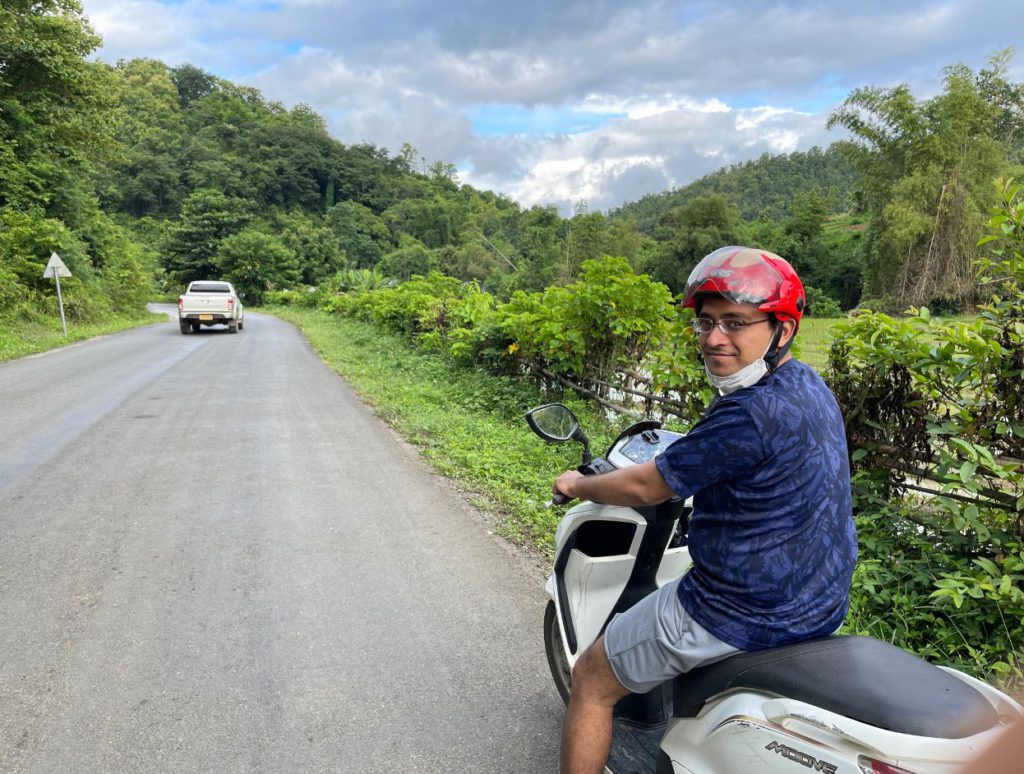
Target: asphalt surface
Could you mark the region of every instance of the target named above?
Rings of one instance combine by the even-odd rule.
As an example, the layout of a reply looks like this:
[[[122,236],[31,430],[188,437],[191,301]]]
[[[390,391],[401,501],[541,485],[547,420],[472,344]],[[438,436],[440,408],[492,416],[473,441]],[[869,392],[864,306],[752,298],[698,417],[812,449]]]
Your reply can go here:
[[[253,313],[237,336],[218,328],[183,337],[171,321],[0,365],[0,772],[544,772],[555,771],[562,707],[547,672],[541,634],[544,600],[540,565],[488,532],[488,523],[390,431],[323,365],[293,326]]]

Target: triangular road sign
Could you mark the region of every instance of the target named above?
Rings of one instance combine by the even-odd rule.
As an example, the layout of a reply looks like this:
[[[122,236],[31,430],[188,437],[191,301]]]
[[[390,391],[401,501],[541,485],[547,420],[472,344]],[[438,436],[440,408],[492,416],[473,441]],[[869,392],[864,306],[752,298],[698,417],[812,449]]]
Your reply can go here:
[[[53,252],[45,269],[43,276],[44,278],[55,277],[68,277],[72,276],[70,271],[63,262],[57,253]]]

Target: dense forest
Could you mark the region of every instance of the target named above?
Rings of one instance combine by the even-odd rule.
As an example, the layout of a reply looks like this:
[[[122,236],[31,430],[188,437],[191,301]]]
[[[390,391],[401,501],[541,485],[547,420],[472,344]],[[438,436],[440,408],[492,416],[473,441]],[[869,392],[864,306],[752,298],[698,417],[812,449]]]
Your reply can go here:
[[[460,184],[454,165],[438,162],[425,168],[409,144],[394,155],[371,144],[346,144],[330,136],[323,119],[304,104],[287,107],[190,65],[174,67],[143,58],[110,65],[90,60],[100,42],[75,0],[13,0],[0,8],[0,317],[27,315],[52,302],[53,289],[40,275],[50,252],[57,251],[75,274],[66,287],[72,320],[137,308],[156,292],[175,292],[189,279],[216,275],[232,279],[254,304],[271,290],[335,283],[340,288],[399,282],[435,270],[464,281],[475,281],[498,298],[573,282],[586,259],[617,255],[678,293],[695,260],[721,244],[747,242],[789,257],[810,286],[811,314],[833,313],[864,303],[893,310],[926,303],[947,310],[970,309],[974,303],[972,269],[980,226],[998,195],[993,180],[1011,176],[1024,156],[1024,88],[1005,79],[1010,52],[997,53],[980,73],[960,65],[947,69],[941,95],[919,101],[905,87],[857,89],[829,119],[848,136],[827,149],[763,158],[724,169],[676,191],[650,196],[609,213],[589,212],[584,201],[570,218],[550,206],[523,207],[502,195]]]

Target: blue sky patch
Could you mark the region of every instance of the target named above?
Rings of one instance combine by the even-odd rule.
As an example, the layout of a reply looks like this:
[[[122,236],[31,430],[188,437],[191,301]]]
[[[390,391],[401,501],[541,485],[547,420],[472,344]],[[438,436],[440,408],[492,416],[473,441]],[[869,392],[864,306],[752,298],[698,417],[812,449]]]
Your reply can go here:
[[[828,77],[813,87],[799,94],[784,93],[780,91],[771,92],[759,91],[722,95],[721,99],[733,109],[749,109],[767,106],[782,107],[813,115],[824,113],[834,108],[848,96],[850,89],[836,84],[835,79]]]
[[[536,137],[560,134],[576,134],[600,129],[623,114],[592,113],[575,111],[571,109],[542,106],[531,108],[506,104],[480,105],[469,112],[474,131],[484,136],[499,136],[511,134]]]

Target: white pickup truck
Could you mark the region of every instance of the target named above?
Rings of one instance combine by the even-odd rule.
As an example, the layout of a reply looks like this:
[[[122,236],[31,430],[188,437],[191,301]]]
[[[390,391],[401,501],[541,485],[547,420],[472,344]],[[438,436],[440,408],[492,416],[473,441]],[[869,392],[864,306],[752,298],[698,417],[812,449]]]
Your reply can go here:
[[[199,332],[200,326],[227,325],[229,333],[236,333],[244,328],[244,308],[231,283],[220,281],[192,281],[178,300],[178,312],[180,332],[184,334]]]

